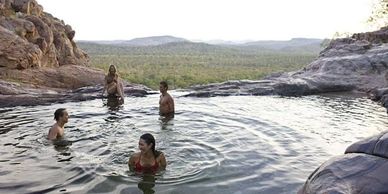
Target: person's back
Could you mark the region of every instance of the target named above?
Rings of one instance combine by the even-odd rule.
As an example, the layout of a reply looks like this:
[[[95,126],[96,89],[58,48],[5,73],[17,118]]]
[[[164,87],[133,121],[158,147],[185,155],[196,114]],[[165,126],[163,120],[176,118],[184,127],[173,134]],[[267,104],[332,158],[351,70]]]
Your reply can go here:
[[[58,109],[57,109],[54,114],[54,118],[56,121],[56,122],[50,129],[48,135],[48,139],[51,140],[55,140],[60,138],[64,136],[64,126],[68,121],[68,117],[69,117],[67,112],[66,109],[62,108]]]

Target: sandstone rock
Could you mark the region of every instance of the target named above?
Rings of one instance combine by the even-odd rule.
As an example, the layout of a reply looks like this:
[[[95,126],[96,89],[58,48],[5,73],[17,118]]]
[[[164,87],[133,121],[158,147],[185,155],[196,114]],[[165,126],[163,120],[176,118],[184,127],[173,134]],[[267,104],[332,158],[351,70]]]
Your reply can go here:
[[[303,194],[314,193],[388,193],[388,179],[385,177],[388,172],[388,133],[384,131],[384,133],[371,137],[356,143],[348,147],[344,155],[333,158],[323,164],[310,175],[302,188],[298,193]]]
[[[377,31],[371,32],[361,33],[357,33],[353,35],[352,34],[352,38],[359,40],[365,40],[372,43],[377,44],[384,43],[388,43],[388,26],[386,26]]]
[[[104,81],[104,72],[100,70],[94,69],[89,68],[84,66],[69,65],[67,66],[62,66],[58,68],[47,68],[31,69],[27,69],[23,71],[12,69],[4,70],[6,69],[0,71],[0,79],[5,80],[14,80],[14,77],[19,77],[18,82],[21,83],[32,84],[41,87],[53,88],[74,89],[87,86],[102,84]]]
[[[0,26],[0,67],[12,69],[25,69],[35,67],[41,67],[41,61],[42,53],[40,49],[35,45],[24,40],[20,37],[16,35],[12,32]]]
[[[17,12],[21,12],[29,15],[33,15],[40,16],[41,13],[42,15],[43,10],[42,6],[41,6],[34,0],[13,0],[13,3],[11,3],[13,9]]]
[[[43,7],[38,4],[35,0],[0,0],[0,107],[22,105],[32,105],[59,102],[75,101],[101,98],[102,85],[104,82],[104,72],[87,67],[89,59],[86,53],[79,49],[73,40],[75,33],[71,26],[47,13],[43,13]],[[143,96],[148,94],[149,88],[139,85],[125,83],[124,91],[126,95],[137,96]]]
[[[43,8],[34,0],[0,0],[0,26],[8,30],[6,34],[2,32],[0,40],[10,39],[0,48],[2,57],[0,66],[15,69],[22,69],[38,67],[57,67],[63,65],[87,65],[89,60],[87,55],[77,47],[73,40],[75,32],[71,27],[58,19],[47,13],[43,13]],[[26,56],[31,56],[28,61],[22,58],[18,61],[21,52]],[[10,38],[10,33],[21,38],[16,40],[17,44],[14,39]],[[9,51],[15,51],[17,50],[23,50],[17,54],[13,54]],[[8,43],[14,41],[12,48],[8,48]],[[37,47],[32,48],[31,44],[37,45]],[[30,45],[26,50],[25,45]]]

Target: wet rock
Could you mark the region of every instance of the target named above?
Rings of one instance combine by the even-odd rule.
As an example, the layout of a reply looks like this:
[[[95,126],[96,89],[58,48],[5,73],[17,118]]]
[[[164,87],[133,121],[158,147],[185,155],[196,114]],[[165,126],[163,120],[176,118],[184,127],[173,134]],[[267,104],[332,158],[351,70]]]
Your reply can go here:
[[[67,90],[59,89],[53,90],[52,88],[48,89],[43,89],[39,88],[26,90],[22,85],[0,82],[0,108],[6,107],[19,106],[31,106],[48,104],[55,103],[73,102],[78,101],[82,101],[105,98],[102,95],[102,91],[103,87],[102,85],[83,87],[85,88],[79,88],[75,90]],[[126,96],[143,97],[150,94],[150,89],[139,85],[128,84],[124,87],[125,95]],[[9,89],[4,91],[4,88]]]
[[[368,96],[371,100],[380,102],[382,106],[384,106],[387,110],[388,112],[388,87],[384,88],[375,88],[368,91]]]
[[[388,179],[385,177],[388,172],[388,133],[384,131],[384,133],[371,137],[356,143],[348,147],[344,155],[333,158],[324,163],[310,175],[304,185],[298,193],[303,194],[314,193],[388,193]]]

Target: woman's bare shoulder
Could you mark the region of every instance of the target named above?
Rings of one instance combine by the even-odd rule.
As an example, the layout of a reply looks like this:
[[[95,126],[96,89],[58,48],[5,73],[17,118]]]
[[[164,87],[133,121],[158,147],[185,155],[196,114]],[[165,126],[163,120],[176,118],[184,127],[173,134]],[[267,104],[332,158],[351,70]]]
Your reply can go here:
[[[165,156],[163,152],[159,151],[158,152],[157,159],[161,159],[166,157]]]
[[[133,159],[136,159],[140,157],[140,152],[136,153],[135,153],[131,155],[132,160]]]

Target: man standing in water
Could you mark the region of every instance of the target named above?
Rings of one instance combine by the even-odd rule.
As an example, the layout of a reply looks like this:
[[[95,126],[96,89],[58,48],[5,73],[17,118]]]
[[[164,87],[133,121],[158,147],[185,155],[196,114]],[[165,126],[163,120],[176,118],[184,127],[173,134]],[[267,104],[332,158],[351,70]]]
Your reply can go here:
[[[168,86],[168,85],[166,81],[162,81],[160,82],[160,86],[159,88],[161,93],[160,97],[159,106],[159,114],[162,116],[169,117],[173,117],[174,115],[175,110],[174,107],[174,101],[170,94],[168,92],[167,94]]]
[[[48,135],[48,139],[51,140],[55,140],[60,138],[63,137],[64,133],[64,126],[68,121],[69,116],[65,108],[60,108],[56,110],[54,114],[54,118],[56,121],[56,122],[50,129]]]

